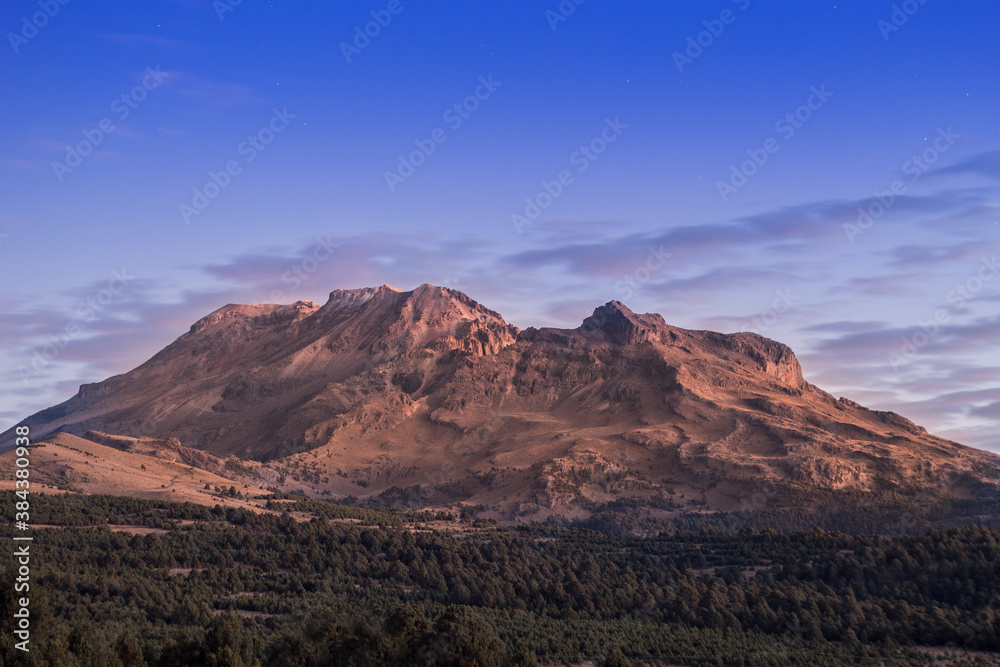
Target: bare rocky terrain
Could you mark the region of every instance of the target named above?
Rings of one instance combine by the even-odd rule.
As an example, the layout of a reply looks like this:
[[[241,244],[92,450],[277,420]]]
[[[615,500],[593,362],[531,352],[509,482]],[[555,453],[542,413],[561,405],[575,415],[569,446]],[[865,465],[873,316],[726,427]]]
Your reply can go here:
[[[1000,457],[934,436],[901,415],[867,409],[846,398],[837,398],[808,383],[791,348],[753,333],[726,334],[673,328],[657,314],[636,314],[615,300],[600,307],[576,329],[518,329],[460,292],[425,284],[409,293],[389,287],[334,291],[325,305],[302,301],[289,305],[228,305],[199,320],[186,333],[137,369],[82,388],[74,398],[27,418],[35,439],[56,433],[72,434],[101,446],[172,461],[246,483],[333,499],[349,496],[406,506],[480,505],[504,517],[582,516],[608,502],[625,501],[664,512],[753,509],[763,503],[781,503],[775,489],[925,492],[959,499],[995,495],[1000,477]],[[12,430],[0,436],[3,449],[12,445]]]

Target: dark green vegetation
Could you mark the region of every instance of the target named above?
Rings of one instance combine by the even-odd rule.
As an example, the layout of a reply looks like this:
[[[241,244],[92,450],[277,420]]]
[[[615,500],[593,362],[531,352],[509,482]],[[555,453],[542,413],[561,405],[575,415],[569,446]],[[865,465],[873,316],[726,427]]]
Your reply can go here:
[[[312,500],[295,507],[325,515],[303,523],[285,516],[120,498],[70,495],[32,498],[33,522],[69,526],[34,530],[31,566],[32,652],[12,660],[13,559],[3,558],[2,664],[130,666],[135,665],[525,665],[593,660],[606,664],[779,665],[919,664],[932,661],[917,645],[1000,652],[1000,531],[976,526],[929,532],[921,536],[865,537],[826,532],[669,532],[642,538],[551,526],[499,528],[483,521],[449,522],[460,533],[433,531],[421,526],[444,516],[327,505]],[[108,523],[159,528],[148,535],[110,531]],[[966,663],[993,664],[984,657]]]
[[[780,532],[809,531],[814,527],[853,534],[913,535],[924,534],[930,529],[975,524],[1000,529],[1000,494],[958,474],[949,480],[949,492],[945,493],[939,488],[907,487],[887,481],[877,490],[843,489],[836,490],[789,482],[758,485],[742,503],[746,508],[740,511],[703,513],[688,512],[677,518],[659,519],[645,508],[656,507],[643,498],[622,498],[598,507],[591,507],[593,517],[572,525],[610,534],[711,530],[734,533],[747,526],[761,530],[772,529]]]

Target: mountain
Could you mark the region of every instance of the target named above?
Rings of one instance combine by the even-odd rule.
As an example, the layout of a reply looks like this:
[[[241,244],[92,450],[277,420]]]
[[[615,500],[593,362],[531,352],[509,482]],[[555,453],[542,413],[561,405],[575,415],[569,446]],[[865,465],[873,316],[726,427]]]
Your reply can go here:
[[[221,467],[222,476],[200,466],[191,465],[177,459],[159,456],[144,445],[141,451],[133,451],[119,442],[109,446],[65,433],[58,433],[51,436],[31,453],[31,485],[34,492],[53,493],[79,491],[84,493],[125,496],[142,499],[240,507],[259,511],[264,504],[255,498],[263,494],[256,484],[235,484],[232,473]],[[0,489],[13,491],[16,467],[13,456],[0,456]],[[239,498],[219,491],[238,487]]]
[[[334,291],[325,305],[302,301],[289,305],[227,305],[196,322],[190,330],[137,369],[82,388],[72,399],[27,418],[35,438],[60,431],[99,442],[123,435],[134,443],[173,442],[171,452],[194,450],[261,462],[278,489],[334,498],[352,496],[414,506],[459,502],[483,506],[506,516],[585,515],[596,508],[625,503],[663,511],[749,510],[800,503],[804,493],[923,494],[958,499],[993,497],[997,490],[1000,457],[939,438],[899,414],[870,410],[805,382],[795,354],[787,346],[752,333],[725,334],[672,327],[657,314],[635,314],[617,300],[602,305],[576,329],[532,328],[521,331],[460,292],[424,284],[409,293],[389,287]],[[0,437],[6,447],[13,441],[10,430]]]

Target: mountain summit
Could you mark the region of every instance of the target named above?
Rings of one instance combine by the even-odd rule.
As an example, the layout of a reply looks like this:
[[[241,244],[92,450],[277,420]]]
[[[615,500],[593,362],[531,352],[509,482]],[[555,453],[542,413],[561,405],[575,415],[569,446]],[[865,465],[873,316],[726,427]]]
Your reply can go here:
[[[135,370],[81,388],[75,397],[26,419],[36,437],[60,431],[79,436],[161,439],[222,457],[235,456],[267,463],[288,473],[283,488],[313,495],[372,497],[403,496],[416,503],[475,502],[509,514],[569,511],[628,497],[667,506],[693,502],[708,508],[740,508],[755,489],[780,485],[833,490],[937,489],[955,495],[994,486],[1000,458],[933,436],[901,415],[867,409],[850,400],[835,398],[807,382],[791,348],[753,333],[724,334],[671,327],[658,314],[637,314],[616,300],[599,307],[575,329],[518,329],[461,292],[427,284],[407,292],[387,286],[332,292],[324,305],[303,301],[288,305],[227,305],[199,320],[182,336]]]

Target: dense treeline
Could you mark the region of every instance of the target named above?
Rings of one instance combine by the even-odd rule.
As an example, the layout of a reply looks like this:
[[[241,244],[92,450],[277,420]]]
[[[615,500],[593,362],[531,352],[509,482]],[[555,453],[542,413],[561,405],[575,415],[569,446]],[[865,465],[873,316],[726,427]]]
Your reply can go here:
[[[439,520],[448,521],[454,519],[453,515],[447,512],[413,511],[375,509],[352,504],[334,503],[286,494],[273,494],[266,504],[267,509],[278,511],[289,511],[306,512],[326,519],[353,519],[364,525],[397,526],[417,522],[427,522]]]
[[[642,538],[537,524],[520,528],[471,527],[460,533],[435,532],[378,509],[381,526],[330,520],[355,509],[315,508],[325,516],[301,523],[288,516],[120,498],[68,496],[32,498],[35,521],[69,528],[34,530],[31,568],[32,653],[18,665],[358,665],[391,664],[519,665],[596,659],[622,665],[633,659],[655,659],[676,664],[915,664],[927,659],[914,646],[956,647],[1000,653],[1000,531],[976,526],[932,531],[920,536],[856,536],[819,530],[795,533],[743,529],[738,532],[671,532]],[[147,526],[147,534],[112,532],[108,523]],[[12,654],[12,634],[5,627],[0,643],[5,665]],[[13,594],[3,598],[5,624],[12,617]],[[7,558],[2,575],[8,592],[14,575]],[[420,513],[420,521],[442,517]]]
[[[929,528],[978,524],[1000,529],[1000,498],[996,492],[959,477],[955,483],[957,496],[967,493],[972,497],[962,498],[935,489],[895,486],[873,490],[849,489],[828,489],[788,482],[763,485],[756,493],[750,494],[746,509],[725,513],[688,512],[671,519],[654,518],[657,513],[646,511],[651,505],[646,498],[627,498],[591,508],[593,517],[571,524],[611,534],[626,534],[632,532],[688,531],[704,529],[733,533],[745,527],[783,531],[807,531],[814,527],[854,534],[925,534]]]

